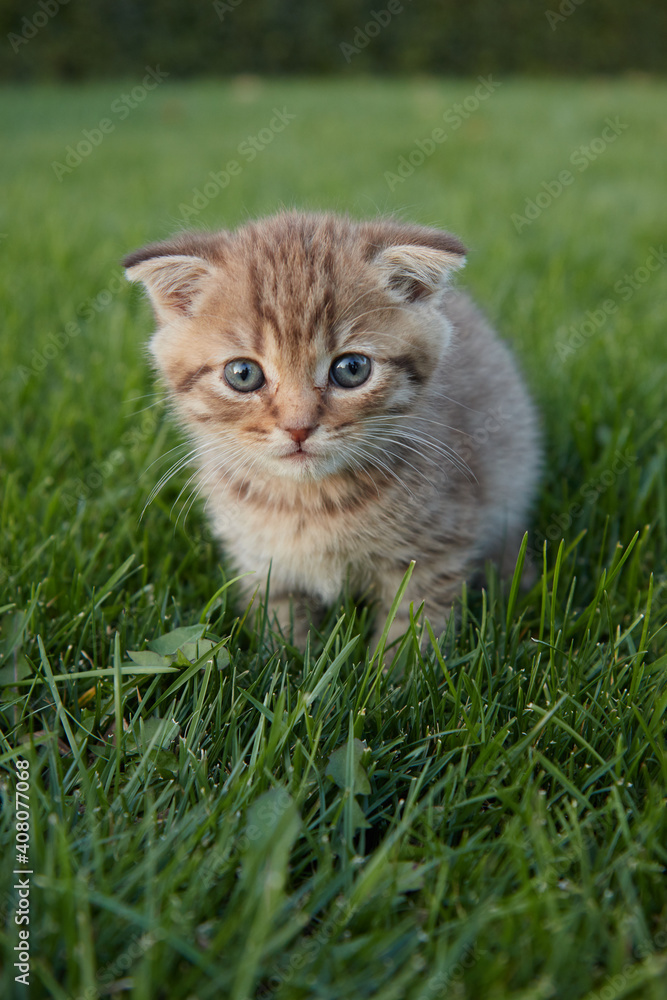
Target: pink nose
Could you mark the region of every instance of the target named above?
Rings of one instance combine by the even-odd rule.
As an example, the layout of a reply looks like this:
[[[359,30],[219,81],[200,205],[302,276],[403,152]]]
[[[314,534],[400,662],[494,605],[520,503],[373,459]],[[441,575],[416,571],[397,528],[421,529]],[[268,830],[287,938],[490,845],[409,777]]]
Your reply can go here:
[[[312,434],[316,427],[303,427],[301,428],[284,428],[286,431],[296,443],[301,443],[307,439]]]

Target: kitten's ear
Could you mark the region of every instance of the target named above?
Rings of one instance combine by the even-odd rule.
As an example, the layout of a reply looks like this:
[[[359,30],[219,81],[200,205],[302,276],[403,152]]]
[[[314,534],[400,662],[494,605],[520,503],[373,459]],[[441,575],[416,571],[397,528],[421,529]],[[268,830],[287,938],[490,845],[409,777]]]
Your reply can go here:
[[[192,315],[206,280],[212,275],[221,237],[217,234],[182,234],[169,242],[153,244],[130,254],[123,261],[126,276],[131,282],[142,282],[148,292],[157,317],[165,320]]]
[[[453,272],[466,264],[465,250],[444,249],[408,244],[386,247],[374,260],[383,272],[387,285],[408,302],[424,299],[441,291],[447,284]]]
[[[204,279],[212,273],[210,265],[200,258],[181,255],[169,255],[150,259],[126,268],[126,276],[130,281],[143,283],[147,290],[156,313],[162,319],[176,314],[183,316],[191,315]]]

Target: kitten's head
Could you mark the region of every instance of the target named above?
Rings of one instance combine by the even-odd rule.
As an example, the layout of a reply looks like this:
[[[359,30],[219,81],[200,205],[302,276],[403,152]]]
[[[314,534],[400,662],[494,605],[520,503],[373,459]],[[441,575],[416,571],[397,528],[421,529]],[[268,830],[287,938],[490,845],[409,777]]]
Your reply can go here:
[[[232,233],[185,233],[129,254],[124,263],[130,280],[143,282],[151,298],[158,325],[151,342],[152,354],[182,416],[199,437],[228,449],[230,462],[297,479],[315,479],[364,466],[384,418],[411,411],[417,404],[450,341],[451,329],[440,303],[451,271],[463,266],[465,249],[454,236],[428,228],[385,221],[357,223],[334,216],[287,213],[246,225]]]

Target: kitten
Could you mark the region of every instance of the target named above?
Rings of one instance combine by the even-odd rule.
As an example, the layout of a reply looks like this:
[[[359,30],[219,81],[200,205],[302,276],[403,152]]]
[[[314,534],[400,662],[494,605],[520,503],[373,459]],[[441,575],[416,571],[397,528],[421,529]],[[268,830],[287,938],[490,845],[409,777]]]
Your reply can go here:
[[[465,262],[465,249],[455,236],[429,228],[383,220],[358,222],[336,216],[287,213],[241,226],[236,232],[183,233],[130,254],[124,262],[129,280],[142,282],[150,295],[157,322],[150,349],[181,421],[194,444],[193,461],[216,535],[239,572],[255,571],[247,587],[264,589],[270,568],[270,610],[287,633],[293,599],[296,643],[305,640],[309,606],[333,603],[347,582],[358,594],[369,590],[380,603],[379,629],[411,560],[417,563],[389,637],[390,643],[408,628],[410,602],[422,603],[435,629],[443,629],[463,581],[487,559],[498,559],[504,572],[512,570],[538,476],[539,450],[535,412],[509,352],[466,296],[450,288],[449,279]]]

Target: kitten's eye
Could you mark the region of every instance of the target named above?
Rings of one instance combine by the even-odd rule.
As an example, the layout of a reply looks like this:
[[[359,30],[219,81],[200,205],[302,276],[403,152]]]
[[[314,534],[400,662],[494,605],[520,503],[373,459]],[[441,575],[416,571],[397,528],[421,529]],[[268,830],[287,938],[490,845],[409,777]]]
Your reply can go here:
[[[343,388],[353,388],[361,385],[369,378],[371,367],[371,361],[366,355],[351,353],[337,359],[331,364],[330,375],[333,382]]]
[[[257,363],[253,361],[245,359],[238,359],[228,362],[224,369],[224,375],[227,382],[234,390],[241,392],[249,392],[257,390],[263,385],[265,380],[263,371]]]

